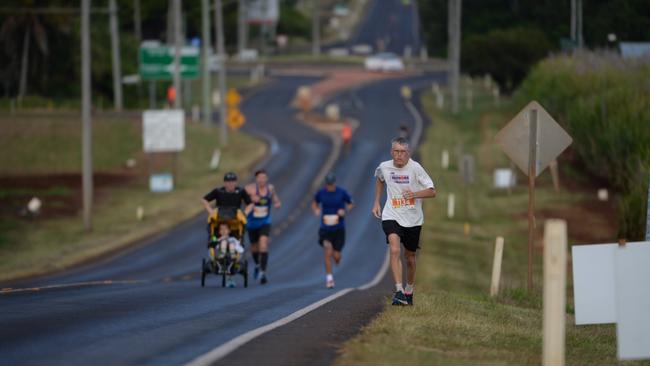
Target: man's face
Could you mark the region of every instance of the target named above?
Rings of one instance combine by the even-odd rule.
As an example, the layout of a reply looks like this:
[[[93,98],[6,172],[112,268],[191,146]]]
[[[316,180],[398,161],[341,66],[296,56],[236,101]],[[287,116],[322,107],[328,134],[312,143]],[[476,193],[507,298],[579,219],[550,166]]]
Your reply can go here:
[[[224,184],[225,189],[229,192],[233,192],[235,189],[237,185],[237,181],[225,181]]]
[[[407,164],[410,157],[410,152],[408,147],[403,145],[397,144],[393,144],[391,150],[391,156],[393,159],[395,166],[401,167]]]
[[[326,184],[325,186],[327,191],[332,192],[336,190],[336,184],[334,183],[330,184]]]
[[[268,181],[268,177],[266,173],[261,173],[257,175],[255,179],[256,179],[256,183],[261,186],[265,186],[266,185]]]

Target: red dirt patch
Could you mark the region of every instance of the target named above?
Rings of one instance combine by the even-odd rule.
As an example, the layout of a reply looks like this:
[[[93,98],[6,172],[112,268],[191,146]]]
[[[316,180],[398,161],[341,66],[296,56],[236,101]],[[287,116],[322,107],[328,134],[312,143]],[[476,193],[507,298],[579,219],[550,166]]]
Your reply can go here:
[[[32,197],[38,197],[42,202],[40,217],[45,218],[51,218],[76,215],[82,208],[82,182],[80,174],[72,173],[70,174],[63,174],[4,176],[0,177],[0,217],[27,218],[26,205]],[[107,188],[122,185],[133,183],[139,175],[131,173],[95,173],[93,178],[94,188],[94,202],[100,201],[106,196]]]

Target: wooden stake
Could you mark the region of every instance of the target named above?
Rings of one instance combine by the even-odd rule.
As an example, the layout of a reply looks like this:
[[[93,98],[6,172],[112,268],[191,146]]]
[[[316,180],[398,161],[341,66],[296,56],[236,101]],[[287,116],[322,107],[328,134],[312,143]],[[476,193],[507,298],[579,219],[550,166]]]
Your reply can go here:
[[[454,217],[455,209],[455,195],[452,193],[450,193],[448,197],[448,201],[447,214],[448,218],[451,219]]]
[[[559,174],[558,164],[556,159],[554,159],[550,164],[549,166],[552,178],[554,188],[555,192],[559,192],[560,189]]]
[[[544,293],[543,304],[544,308],[543,323],[543,366],[565,366],[565,323],[566,289],[567,239],[567,226],[564,220],[553,219],[546,221],[544,232]]]
[[[501,274],[501,268],[503,252],[504,244],[504,238],[500,236],[496,238],[494,256],[492,274],[490,292],[490,296],[494,297],[498,294]]]

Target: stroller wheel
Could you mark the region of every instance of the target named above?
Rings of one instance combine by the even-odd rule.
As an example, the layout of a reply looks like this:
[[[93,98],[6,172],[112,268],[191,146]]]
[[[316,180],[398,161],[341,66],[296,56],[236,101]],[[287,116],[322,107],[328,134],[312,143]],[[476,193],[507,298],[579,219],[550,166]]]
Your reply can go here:
[[[201,276],[201,287],[203,287],[205,286],[206,268],[205,259],[202,259]]]

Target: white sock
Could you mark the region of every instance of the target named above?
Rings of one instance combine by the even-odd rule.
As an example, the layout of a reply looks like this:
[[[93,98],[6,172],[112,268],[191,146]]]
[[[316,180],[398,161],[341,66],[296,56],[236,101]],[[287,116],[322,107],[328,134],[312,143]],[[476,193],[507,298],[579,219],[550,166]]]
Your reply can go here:
[[[408,284],[408,282],[405,288],[405,293],[408,294],[412,294],[414,290],[414,285],[412,284]]]
[[[333,275],[331,274],[326,274],[326,281],[333,281]]]
[[[404,292],[403,285],[400,283],[399,283],[395,285],[396,291],[397,292]]]

